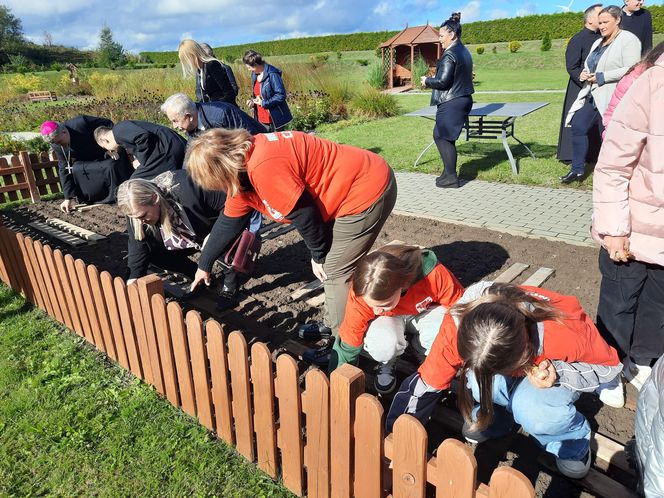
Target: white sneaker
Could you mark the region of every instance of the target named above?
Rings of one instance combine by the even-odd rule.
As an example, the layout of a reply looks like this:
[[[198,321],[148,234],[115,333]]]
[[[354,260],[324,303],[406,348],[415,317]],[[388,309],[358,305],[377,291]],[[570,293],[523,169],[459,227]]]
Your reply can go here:
[[[587,476],[590,469],[591,459],[590,450],[583,460],[568,460],[556,458],[556,465],[559,471],[565,476],[574,479],[581,479]]]
[[[625,404],[625,388],[620,375],[618,375],[613,381],[604,384],[600,384],[599,388],[595,391],[599,394],[599,398],[605,405],[616,408],[623,408]]]
[[[652,369],[650,366],[638,365],[629,360],[629,362],[626,362],[623,370],[623,374],[626,380],[631,384],[639,391],[641,390],[643,386],[650,376]]]

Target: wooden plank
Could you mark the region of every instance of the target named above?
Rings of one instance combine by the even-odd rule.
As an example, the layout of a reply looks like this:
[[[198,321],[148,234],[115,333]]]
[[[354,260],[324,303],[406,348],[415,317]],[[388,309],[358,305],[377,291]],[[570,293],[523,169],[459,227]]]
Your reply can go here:
[[[436,498],[471,498],[475,497],[477,463],[471,448],[458,440],[452,439],[447,439],[439,445],[436,455],[435,464],[435,475],[428,475],[429,481],[433,481],[436,486]]]
[[[140,303],[142,312],[143,328],[148,347],[148,352],[150,356],[150,363],[152,370],[152,383],[160,394],[165,395],[165,390],[161,368],[161,362],[159,356],[159,351],[153,318],[151,308],[151,295],[158,294],[164,295],[162,280],[157,275],[148,275],[140,278],[136,282],[140,299]],[[140,319],[140,315],[135,315],[136,319]]]
[[[87,265],[88,277],[94,300],[94,304],[96,311],[100,330],[103,337],[107,355],[115,361],[119,361],[110,324],[110,321],[105,298],[102,288],[99,273],[97,269],[94,265]]]
[[[86,241],[63,231],[49,226],[41,222],[32,222],[27,225],[33,228],[46,234],[51,237],[59,240],[67,244],[75,247],[87,244]]]
[[[271,477],[276,478],[278,469],[277,464],[275,414],[275,391],[273,365],[270,349],[263,343],[257,342],[251,347],[251,378],[253,387],[254,411],[254,429],[256,436],[257,460],[258,466]]]
[[[508,466],[504,466],[496,469],[492,474],[489,484],[489,498],[534,498],[535,491],[530,481],[520,472]]]
[[[19,154],[19,158],[21,165],[23,169],[23,174],[28,185],[29,192],[31,200],[34,203],[38,202],[41,198],[38,189],[36,185],[36,179],[32,167],[31,160],[28,153],[22,150]]]
[[[9,257],[14,273],[14,281],[16,285],[13,289],[22,294],[27,298],[30,295],[29,284],[22,253],[20,250],[15,232],[11,230],[6,231],[5,245],[8,251]]]
[[[401,415],[394,424],[394,447],[392,465],[393,485],[392,489],[395,497],[408,498],[424,498],[426,489],[427,447],[427,435],[426,431],[420,422],[410,415]]]
[[[304,461],[307,471],[307,496],[313,498],[329,498],[330,494],[330,390],[328,377],[319,369],[313,369],[305,374],[305,383],[306,389],[302,396],[302,408],[306,418],[306,431],[307,439],[304,451]]]
[[[28,270],[28,276],[34,297],[33,304],[41,309],[45,309],[44,298],[42,294],[41,281],[42,283],[41,275],[38,270],[38,264],[32,250],[32,240],[28,237],[24,237],[19,233],[18,240],[22,247],[22,251],[24,255],[24,259]],[[0,270],[0,272],[4,272],[7,270]],[[0,263],[4,264],[1,260]]]
[[[126,285],[124,281],[121,277],[115,277],[113,284],[122,330],[123,337],[130,369],[133,374],[139,378],[144,379],[144,375],[139,353],[138,343],[131,314],[131,309]]]
[[[102,206],[104,204],[80,204],[73,206],[73,208],[72,208],[74,211],[83,212],[89,211],[98,206]]]
[[[317,279],[310,282],[298,289],[293,292],[290,297],[291,301],[296,301],[315,292],[319,290],[323,287],[323,282]]]
[[[44,258],[50,275],[55,295],[59,305],[62,319],[58,320],[68,328],[72,330],[73,326],[69,313],[69,304],[66,300],[62,286],[59,274],[58,274],[52,250],[50,246],[46,245],[43,248]]]
[[[530,265],[522,263],[514,263],[506,270],[493,279],[494,282],[508,283],[513,281],[527,269],[528,269]]]
[[[41,295],[41,308],[44,312],[49,313],[49,309],[51,309],[50,297],[48,293],[44,276],[43,276],[35,250],[35,241],[28,237],[26,240],[26,246],[28,254],[35,276],[37,280],[36,284],[39,290],[39,294]],[[67,269],[71,279],[71,270]]]
[[[113,279],[109,272],[103,271],[100,275],[101,286],[108,315],[113,342],[116,349],[117,359],[124,369],[131,370],[124,337],[114,286]]]
[[[331,399],[330,403],[331,473],[331,497],[336,498],[350,498],[352,494],[353,473],[354,465],[354,441],[353,434],[355,414],[355,401],[360,394],[364,393],[364,374],[360,369],[348,364],[344,364],[332,372],[330,380],[330,389]]]
[[[16,239],[19,253],[26,271],[24,276],[26,283],[28,286],[28,299],[33,305],[38,306],[41,301],[41,297],[39,287],[33,268],[33,262],[28,252],[26,244],[27,242],[26,238],[20,233],[16,233]]]
[[[100,351],[106,353],[106,349],[100,327],[99,320],[94,304],[94,300],[85,263],[80,259],[75,260],[75,266],[82,295],[91,330],[93,342]]]
[[[6,250],[4,243],[5,236],[6,232],[5,228],[0,226],[0,277],[4,283],[8,286],[10,286],[10,280],[8,266],[9,268],[9,257]],[[1,196],[0,200],[2,200]]]
[[[89,342],[94,344],[94,340],[90,323],[81,288],[79,281],[74,259],[71,255],[67,254],[64,257],[65,266],[67,270],[72,288],[74,301],[73,302],[77,310],[78,316],[81,323],[82,336]]]
[[[182,309],[180,305],[175,302],[167,303],[167,312],[171,334],[172,343],[176,370],[180,392],[181,406],[184,411],[193,417],[196,417],[196,405],[190,359],[188,342],[186,334]]]
[[[75,331],[79,336],[84,337],[84,335],[76,303],[72,284],[69,272],[66,266],[63,253],[57,248],[53,253],[57,271],[62,287],[65,301],[67,305],[71,323],[71,329]]]
[[[597,458],[605,462],[610,465],[620,469],[628,474],[635,475],[635,471],[629,464],[625,450],[623,445],[610,439],[602,434],[593,432],[591,436],[590,447],[595,454]]]
[[[554,269],[543,267],[541,267],[532,275],[524,281],[522,285],[527,286],[532,286],[537,287],[541,286],[544,282],[554,275],[555,271]]]
[[[274,239],[291,231],[295,229],[295,226],[291,224],[286,224],[288,225],[283,225],[278,227],[266,234],[261,234],[262,240],[265,241]]]
[[[34,246],[36,255],[41,269],[41,272],[46,284],[46,288],[51,305],[50,316],[62,323],[63,321],[63,316],[61,313],[58,300],[54,288],[51,276],[44,255],[44,247],[40,242],[36,242]]]
[[[232,332],[228,339],[228,357],[233,397],[232,407],[236,433],[236,448],[247,460],[254,461],[255,457],[253,442],[253,422],[250,392],[249,371],[246,342],[242,334],[238,332]]]
[[[212,432],[215,429],[213,421],[212,408],[212,403],[210,389],[210,381],[208,373],[207,356],[203,334],[203,325],[201,317],[199,313],[193,310],[186,313],[186,323],[188,342],[189,346],[196,401],[196,408],[199,421]]]
[[[234,444],[234,440],[232,417],[233,417],[232,410],[230,390],[230,379],[228,369],[228,362],[225,344],[225,334],[220,324],[213,320],[206,321],[207,350],[211,373],[212,389],[212,399],[215,411],[217,433],[223,440],[232,445]]]
[[[129,305],[129,315],[134,325],[137,346],[137,352],[140,359],[144,380],[151,385],[154,385],[153,367],[151,363],[151,357],[148,342],[145,334],[145,330],[142,306],[137,283],[135,282],[126,287]]]
[[[48,281],[49,279],[48,271],[43,260],[43,251],[41,243],[37,241],[33,241],[29,250],[32,259],[35,272],[41,279],[40,285],[42,297],[43,297],[45,306],[44,311],[51,317],[55,316],[55,297],[49,291]]]
[[[57,228],[63,231],[67,232],[85,240],[95,243],[100,240],[106,239],[106,236],[100,235],[94,232],[57,218],[46,219],[46,224]]]
[[[359,396],[356,402],[355,422],[354,426],[355,446],[354,495],[370,498],[382,498],[383,476],[382,472],[384,455],[383,450],[384,429],[383,418],[383,408],[379,401],[373,396],[365,393]]]
[[[180,407],[179,390],[176,371],[167,312],[165,298],[160,293],[155,293],[151,298],[151,305],[158,345],[165,390],[167,399],[175,406]]]
[[[302,415],[297,362],[288,355],[282,355],[277,358],[276,365],[275,395],[278,399],[279,413],[279,427],[277,433],[277,443],[281,451],[281,457],[282,478],[284,485],[299,497],[304,493],[303,483],[303,453],[304,447],[302,439]]]

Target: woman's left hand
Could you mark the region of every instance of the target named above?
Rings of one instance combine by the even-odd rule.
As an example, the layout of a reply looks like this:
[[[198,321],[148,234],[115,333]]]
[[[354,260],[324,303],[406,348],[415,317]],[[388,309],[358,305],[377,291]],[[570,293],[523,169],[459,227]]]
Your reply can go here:
[[[595,73],[590,73],[587,79],[588,82],[592,84],[596,84],[597,83],[597,79]]]
[[[422,76],[421,79],[421,86],[425,87],[426,85],[426,78],[427,78],[426,76]]]
[[[545,359],[538,365],[534,367],[529,371],[526,374],[532,385],[539,388],[548,388],[552,387],[557,379],[557,374],[553,363],[549,360]]]
[[[323,265],[322,263],[316,263],[312,258],[311,262],[312,270],[315,276],[322,282],[324,282],[327,278],[327,276],[324,270]]]
[[[259,96],[256,96],[253,101],[255,105],[262,106],[262,98],[259,94]]]
[[[616,262],[628,262],[631,255],[629,249],[630,246],[628,237],[624,236],[610,236],[606,235],[603,239],[603,244],[609,255],[610,259]]]

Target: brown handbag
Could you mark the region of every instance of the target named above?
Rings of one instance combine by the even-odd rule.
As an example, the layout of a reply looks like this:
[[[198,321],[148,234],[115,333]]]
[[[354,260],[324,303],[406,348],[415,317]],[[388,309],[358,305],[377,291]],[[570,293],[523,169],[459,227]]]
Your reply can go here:
[[[261,239],[257,234],[245,228],[243,231],[233,243],[224,256],[224,263],[235,271],[247,274],[252,272],[255,266],[261,247]]]

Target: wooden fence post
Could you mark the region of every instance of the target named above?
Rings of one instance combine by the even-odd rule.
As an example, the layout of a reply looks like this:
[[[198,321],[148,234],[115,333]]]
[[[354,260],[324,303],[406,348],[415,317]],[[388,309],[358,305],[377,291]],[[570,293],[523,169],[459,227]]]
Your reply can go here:
[[[202,320],[198,312],[192,310],[187,313],[186,318],[187,334],[189,347],[196,400],[196,407],[198,418],[202,424],[212,431],[215,429],[213,420],[211,395],[207,361],[207,353],[205,350],[205,344]]]
[[[447,439],[439,445],[436,455],[435,462],[436,474],[428,477],[436,484],[436,498],[475,498],[477,463],[471,448],[456,439]]]
[[[4,243],[11,267],[8,268],[10,276],[13,274],[12,287],[15,291],[22,294],[27,298],[30,296],[29,287],[27,280],[27,274],[22,255],[19,250],[18,244],[15,231],[4,229],[5,236],[4,239]]]
[[[74,258],[69,254],[65,254],[64,259],[65,266],[72,289],[73,297],[72,307],[76,306],[76,308],[81,325],[82,336],[91,343],[94,343],[91,327],[78,277]]]
[[[29,155],[26,151],[20,151],[19,154],[20,163],[23,168],[26,181],[28,185],[32,202],[35,203],[41,200],[40,194],[36,184],[36,179],[35,177],[31,159]]]
[[[232,388],[232,401],[236,438],[236,448],[247,460],[254,461],[255,457],[253,441],[254,437],[252,413],[252,406],[250,394],[249,368],[246,342],[242,334],[238,332],[232,332],[228,339],[228,357]]]
[[[38,306],[41,301],[41,297],[39,287],[35,275],[33,267],[33,262],[28,252],[27,245],[27,238],[20,233],[16,233],[16,237],[19,253],[26,271],[25,278],[27,284],[29,288],[29,300],[33,305]]]
[[[281,450],[281,464],[283,481],[285,486],[294,493],[299,496],[303,494],[303,462],[302,415],[297,362],[290,355],[282,354],[277,358],[276,367],[275,394],[278,398],[279,408],[279,427],[277,431],[277,444]]]
[[[171,337],[170,329],[164,296],[157,294],[152,295],[151,302],[152,311],[155,323],[155,327],[160,353],[161,365],[167,398],[175,406],[180,407],[179,390]]]
[[[253,387],[254,413],[254,428],[256,436],[257,462],[260,468],[273,478],[277,478],[276,436],[275,421],[275,383],[271,353],[265,344],[258,342],[251,347],[251,379]]]
[[[94,297],[91,290],[87,267],[83,260],[77,259],[75,262],[76,271],[85,307],[92,332],[92,336],[93,342],[100,351],[107,353],[107,351],[103,336],[101,332],[99,321],[94,303]]]
[[[180,390],[181,405],[182,409],[192,417],[196,417],[196,405],[191,368],[191,362],[182,309],[178,303],[174,302],[167,303],[167,312],[171,334],[176,371]]]
[[[330,381],[331,389],[330,413],[331,485],[331,497],[336,498],[350,498],[353,494],[352,483],[353,485],[354,451],[353,431],[355,412],[355,402],[358,396],[364,392],[364,373],[359,369],[347,363],[332,372]]]
[[[44,258],[44,253],[42,244],[37,240],[34,245],[36,256],[42,277],[45,282],[45,288],[46,292],[49,297],[50,307],[48,311],[50,316],[62,323],[62,317],[58,302],[49,271],[48,267]]]
[[[145,381],[154,387],[154,371],[151,362],[151,357],[148,343],[145,332],[144,320],[140,297],[137,283],[135,282],[125,287],[126,288],[130,309],[130,316],[134,326],[137,345],[137,350],[140,360]]]
[[[144,375],[139,352],[138,342],[135,331],[131,311],[126,284],[121,277],[114,277],[113,284],[121,324],[125,347],[126,347],[128,360],[131,372],[139,378],[144,379]]]
[[[157,276],[153,274],[137,279],[137,283],[144,323],[144,331],[150,356],[150,362],[152,369],[152,383],[160,394],[165,395],[165,389],[160,366],[161,362],[159,356],[159,352],[151,308],[151,296],[157,293],[163,295],[163,281]]]
[[[233,418],[230,389],[230,382],[224,332],[220,324],[213,320],[206,321],[207,350],[209,363],[210,364],[212,385],[212,397],[215,410],[216,425],[218,435],[229,444],[233,445],[235,440],[233,433]]]
[[[57,248],[53,253],[56,267],[63,290],[65,302],[67,303],[68,310],[71,322],[71,329],[75,331],[79,336],[84,337],[76,303],[73,288],[68,270],[67,269],[63,253]]]
[[[32,289],[34,293],[34,304],[42,310],[46,309],[45,306],[44,296],[42,295],[41,276],[39,272],[38,265],[34,255],[34,251],[32,249],[32,240],[28,237],[24,237],[19,233],[19,240],[22,246],[22,249],[28,270]]]
[[[489,498],[534,498],[535,492],[532,484],[522,473],[510,467],[502,466],[493,471],[489,484]]]
[[[93,294],[94,302],[95,307],[101,332],[106,348],[106,354],[115,361],[119,361],[114,340],[111,330],[110,321],[106,301],[102,289],[99,273],[97,269],[94,265],[88,265],[87,269],[90,286]]]
[[[383,449],[384,430],[383,417],[383,407],[374,395],[362,394],[357,398],[354,429],[355,439],[355,479],[354,486],[355,496],[370,498],[381,498],[383,494],[383,479],[382,475],[384,454]]]
[[[319,369],[312,369],[305,375],[305,391],[302,395],[302,407],[306,417],[306,444],[304,452],[304,463],[307,470],[307,493],[310,498],[329,498],[330,494],[330,387],[328,377]]]
[[[426,431],[420,422],[410,415],[401,415],[394,424],[393,444],[393,498],[424,498],[426,489],[427,445],[427,435]]]
[[[131,371],[130,363],[128,358],[127,349],[122,329],[122,325],[117,303],[113,281],[113,278],[107,270],[100,273],[100,281],[105,303],[107,309],[111,332],[116,349],[117,357],[119,362],[126,370]]]
[[[61,313],[62,319],[58,320],[69,329],[73,329],[73,323],[70,318],[69,309],[69,303],[67,303],[59,273],[57,271],[56,265],[52,249],[49,245],[44,245],[43,248],[44,257],[50,276],[55,294],[55,298],[57,299]]]

